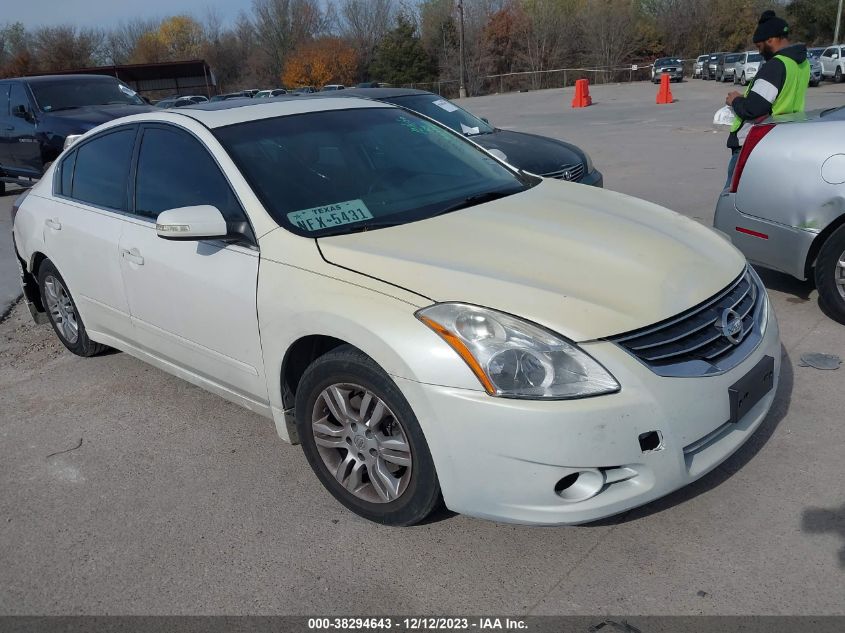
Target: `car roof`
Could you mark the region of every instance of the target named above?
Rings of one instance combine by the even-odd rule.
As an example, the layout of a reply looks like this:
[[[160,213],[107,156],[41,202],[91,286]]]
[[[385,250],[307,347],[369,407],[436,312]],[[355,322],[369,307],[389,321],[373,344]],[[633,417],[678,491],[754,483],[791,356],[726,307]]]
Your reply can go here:
[[[391,107],[387,104],[365,99],[342,97],[324,97],[318,98],[282,95],[266,99],[256,100],[249,98],[212,102],[204,102],[180,108],[178,114],[190,117],[209,128],[215,128],[249,121],[323,111]]]
[[[115,81],[117,78],[108,75],[86,74],[72,74],[70,75],[44,75],[6,78],[1,81],[16,80],[34,84],[46,82],[68,82],[77,81],[81,79],[90,80]]]
[[[358,96],[369,99],[379,99],[417,95],[431,95],[436,94],[424,90],[395,88],[348,88],[343,91],[346,97],[353,96]]]

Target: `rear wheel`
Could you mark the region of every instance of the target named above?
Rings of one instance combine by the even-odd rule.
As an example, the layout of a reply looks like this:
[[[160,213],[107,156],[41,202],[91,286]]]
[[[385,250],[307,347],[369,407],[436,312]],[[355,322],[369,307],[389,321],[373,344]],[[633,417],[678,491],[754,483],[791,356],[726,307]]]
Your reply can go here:
[[[747,79],[745,73],[743,73],[740,80],[740,84],[743,86],[746,86],[748,82],[747,83]]]
[[[815,279],[821,302],[828,308],[834,318],[841,323],[845,324],[845,225],[835,231],[824,243],[819,253],[815,268]]]
[[[306,458],[320,481],[338,501],[357,514],[372,521],[389,525],[412,525],[425,519],[440,502],[440,489],[433,461],[421,429],[410,406],[394,382],[372,359],[351,346],[344,345],[315,360],[304,374],[296,392],[296,420],[298,433]]]
[[[47,312],[49,320],[55,332],[65,347],[76,355],[87,357],[93,356],[106,350],[106,346],[90,340],[75,303],[64,280],[50,260],[44,260],[38,270],[38,281],[42,303]]]
[[[840,67],[837,67],[834,74],[834,82],[837,83],[841,83],[842,81],[842,71]]]

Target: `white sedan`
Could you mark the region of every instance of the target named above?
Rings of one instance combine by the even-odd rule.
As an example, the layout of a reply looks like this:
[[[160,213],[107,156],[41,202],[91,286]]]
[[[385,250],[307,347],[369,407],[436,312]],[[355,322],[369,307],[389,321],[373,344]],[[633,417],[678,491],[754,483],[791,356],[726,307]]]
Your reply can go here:
[[[703,476],[740,447],[761,424],[774,399],[781,359],[778,327],[764,288],[741,254],[718,234],[661,207],[615,193],[537,177],[515,170],[449,129],[405,110],[377,102],[348,99],[280,99],[269,102],[221,102],[129,117],[101,125],[72,144],[14,209],[14,238],[25,295],[36,321],[49,321],[65,347],[84,357],[115,347],[274,420],[280,438],[301,444],[314,473],[339,501],[364,518],[401,526],[421,521],[441,502],[457,513],[527,524],[567,524],[593,521],[651,501]]]

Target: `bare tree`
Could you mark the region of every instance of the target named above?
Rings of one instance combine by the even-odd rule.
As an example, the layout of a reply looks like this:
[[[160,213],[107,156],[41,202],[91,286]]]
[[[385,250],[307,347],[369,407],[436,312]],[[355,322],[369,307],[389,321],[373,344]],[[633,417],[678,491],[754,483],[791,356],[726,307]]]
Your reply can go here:
[[[320,0],[253,0],[253,22],[257,39],[263,48],[266,55],[266,74],[280,79],[286,58],[297,46],[328,30],[331,16],[321,8]]]
[[[394,15],[394,0],[340,0],[338,15],[340,34],[348,40],[356,50],[360,64],[359,79],[364,79],[367,71],[373,60],[376,49],[392,26]]]
[[[107,33],[104,42],[106,62],[117,65],[128,63],[137,47],[139,40],[145,35],[156,32],[161,24],[161,20],[151,19],[134,19],[123,23]]]
[[[47,71],[89,67],[94,66],[103,61],[105,35],[102,30],[91,28],[77,28],[69,25],[53,27],[41,27],[34,32],[33,41],[33,48],[38,61],[38,66],[43,70]]]

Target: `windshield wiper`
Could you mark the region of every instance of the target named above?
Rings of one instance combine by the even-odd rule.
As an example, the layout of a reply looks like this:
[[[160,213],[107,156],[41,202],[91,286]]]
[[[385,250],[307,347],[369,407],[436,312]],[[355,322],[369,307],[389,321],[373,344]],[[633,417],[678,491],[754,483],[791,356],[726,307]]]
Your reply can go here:
[[[83,106],[62,106],[64,107],[52,108],[48,110],[45,109],[45,112],[51,113],[54,112],[67,110],[78,109],[82,107]]]
[[[510,190],[495,190],[472,195],[465,198],[460,202],[449,206],[427,217],[434,217],[477,205],[506,197],[519,192]]]

